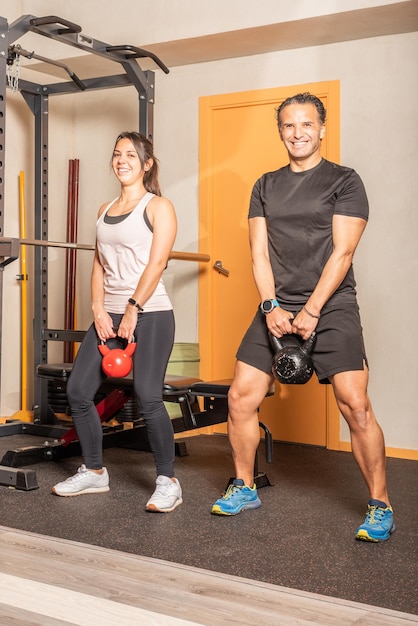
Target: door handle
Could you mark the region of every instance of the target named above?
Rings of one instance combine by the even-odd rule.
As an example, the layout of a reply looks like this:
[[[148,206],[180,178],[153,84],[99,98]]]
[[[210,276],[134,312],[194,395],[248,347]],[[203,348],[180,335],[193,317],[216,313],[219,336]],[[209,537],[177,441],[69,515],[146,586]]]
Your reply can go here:
[[[214,269],[215,269],[220,273],[226,276],[229,276],[229,270],[225,269],[222,264],[222,261],[218,260],[214,263]]]

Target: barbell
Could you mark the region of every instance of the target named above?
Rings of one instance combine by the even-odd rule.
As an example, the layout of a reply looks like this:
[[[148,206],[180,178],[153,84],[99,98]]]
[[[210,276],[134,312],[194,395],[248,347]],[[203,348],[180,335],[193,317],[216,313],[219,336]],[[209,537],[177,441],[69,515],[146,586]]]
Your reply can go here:
[[[0,241],[0,258],[4,259],[0,264],[3,267],[9,263],[19,258],[19,249],[20,245],[25,245],[41,247],[50,247],[70,249],[81,250],[86,250],[95,251],[95,246],[91,244],[87,244],[67,242],[57,242],[45,240],[31,239],[5,238],[1,236]],[[210,258],[209,254],[177,251],[170,251],[169,260],[179,260],[197,262],[209,262]],[[9,257],[7,261],[4,257]]]

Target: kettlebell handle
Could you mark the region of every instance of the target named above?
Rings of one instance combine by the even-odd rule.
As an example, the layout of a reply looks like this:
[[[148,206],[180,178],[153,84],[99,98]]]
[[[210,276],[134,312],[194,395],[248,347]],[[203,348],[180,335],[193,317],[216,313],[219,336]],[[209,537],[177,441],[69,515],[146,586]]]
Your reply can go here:
[[[300,350],[307,354],[311,354],[316,342],[316,331],[313,331],[309,338],[300,346]],[[269,338],[275,353],[284,348],[284,346],[278,337],[269,332]]]
[[[126,345],[132,344],[136,344],[136,339],[134,335],[133,334],[131,341],[126,343],[128,344]],[[106,342],[107,340],[100,339],[99,342],[99,346],[102,345],[106,345]],[[117,336],[113,338],[110,339],[114,339],[122,341],[122,338],[121,338]],[[125,339],[124,341],[126,341]]]
[[[129,342],[124,350],[127,356],[131,356],[134,352],[136,348],[136,339],[134,335],[133,336],[131,342]],[[98,346],[100,353],[104,356],[110,352],[110,348],[107,346],[106,341],[101,339],[99,342]]]
[[[275,353],[276,353],[284,347],[279,338],[274,335],[269,331],[269,336],[270,342]]]
[[[307,354],[311,354],[315,345],[316,341],[317,335],[316,331],[313,331],[310,337],[306,340],[304,344],[302,345],[301,350]]]

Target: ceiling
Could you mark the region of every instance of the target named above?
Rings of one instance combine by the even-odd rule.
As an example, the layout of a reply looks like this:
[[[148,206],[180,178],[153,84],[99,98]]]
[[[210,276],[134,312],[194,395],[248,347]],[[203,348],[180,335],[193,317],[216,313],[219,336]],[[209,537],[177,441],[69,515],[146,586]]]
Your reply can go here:
[[[311,18],[225,32],[210,35],[151,44],[126,42],[146,49],[158,56],[168,68],[179,66],[261,54],[285,50],[309,47],[366,38],[413,32],[418,30],[418,0],[404,2],[370,8],[343,12]],[[77,50],[78,56],[74,56],[74,48],[71,46],[71,56],[65,56],[68,52],[68,46],[61,45],[63,57],[53,59],[65,64],[80,78],[91,78],[120,73],[120,65],[96,55]],[[63,70],[47,63],[21,58],[22,74],[29,81],[40,82],[39,72],[67,81],[68,77]],[[142,69],[158,69],[154,63],[147,59],[141,59],[139,63]],[[50,79],[43,79],[41,83],[47,83]]]

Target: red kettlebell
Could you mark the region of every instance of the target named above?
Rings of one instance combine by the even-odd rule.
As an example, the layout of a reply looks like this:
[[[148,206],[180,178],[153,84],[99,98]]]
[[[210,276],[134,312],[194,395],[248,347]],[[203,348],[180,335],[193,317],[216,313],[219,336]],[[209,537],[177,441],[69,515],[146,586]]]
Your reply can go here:
[[[130,372],[132,368],[132,356],[136,347],[136,342],[132,341],[131,343],[128,343],[125,349],[117,348],[110,349],[103,341],[98,346],[100,352],[103,356],[102,361],[102,368],[104,372],[108,377],[119,378],[127,376]]]

